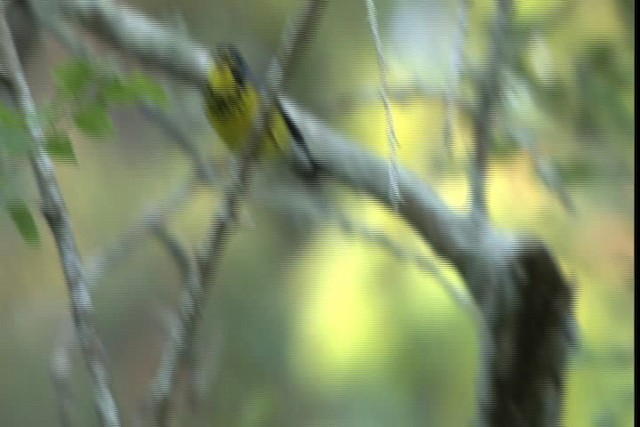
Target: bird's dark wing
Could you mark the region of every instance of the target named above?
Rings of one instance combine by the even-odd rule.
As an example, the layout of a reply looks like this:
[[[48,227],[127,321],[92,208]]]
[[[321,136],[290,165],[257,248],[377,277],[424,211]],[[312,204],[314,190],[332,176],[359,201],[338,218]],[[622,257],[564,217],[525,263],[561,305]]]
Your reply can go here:
[[[298,127],[284,110],[280,102],[276,100],[276,108],[283,118],[294,142],[298,147],[306,158],[309,167],[309,171],[307,171],[311,178],[315,178],[319,172],[319,166],[314,160],[308,147],[304,140],[303,136]]]

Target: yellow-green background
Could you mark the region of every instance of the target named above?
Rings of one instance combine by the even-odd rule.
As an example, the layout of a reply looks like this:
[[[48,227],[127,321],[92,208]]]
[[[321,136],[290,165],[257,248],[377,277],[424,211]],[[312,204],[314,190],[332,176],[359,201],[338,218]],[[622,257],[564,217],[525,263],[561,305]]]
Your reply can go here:
[[[474,406],[477,342],[473,317],[449,298],[432,276],[357,237],[345,236],[334,224],[323,222],[304,223],[291,233],[294,216],[273,209],[270,194],[259,187],[226,251],[200,336],[203,357],[218,368],[198,414],[181,413],[181,425],[261,426],[464,426],[470,421]],[[576,312],[581,340],[567,372],[565,422],[567,426],[632,426],[634,421],[633,145],[633,1],[587,0],[575,3],[571,12],[549,31],[540,31],[538,40],[518,49],[526,70],[546,95],[534,105],[515,77],[506,91],[513,119],[536,130],[542,153],[563,167],[577,212],[570,215],[535,175],[529,156],[515,150],[493,158],[488,192],[494,224],[509,230],[533,232],[548,243],[577,290]],[[56,401],[47,374],[50,352],[67,310],[67,296],[54,246],[43,221],[39,220],[44,245],[34,249],[22,242],[7,215],[0,215],[0,426],[54,426]],[[189,174],[189,160],[133,109],[113,111],[119,132],[107,141],[92,141],[72,132],[79,165],[59,164],[57,170],[81,249],[86,256],[96,254],[144,210],[147,203],[161,198]],[[290,86],[290,96],[338,130],[383,155],[388,155],[384,112],[378,101],[357,101],[363,92],[374,92],[380,83],[374,46],[367,24],[364,1],[333,1]],[[93,295],[99,330],[109,350],[117,396],[128,422],[155,364],[162,344],[161,326],[154,316],[160,306],[176,304],[180,274],[159,243],[146,238],[119,266],[108,272]],[[236,42],[258,73],[263,71],[285,25],[301,2],[276,0],[138,1],[136,6],[204,44]],[[408,84],[415,75],[437,86],[446,81],[451,25],[442,22],[455,3],[444,1],[378,1],[378,14],[392,85]],[[460,210],[466,207],[465,161],[471,142],[468,119],[456,120],[452,158],[445,157],[442,141],[443,109],[438,99],[419,97],[393,107],[401,162],[438,190],[443,198]],[[333,201],[357,223],[383,228],[409,249],[428,254],[428,249],[404,224],[374,202],[334,188]],[[175,87],[170,108],[204,150],[225,166],[226,153],[204,121],[195,95]],[[171,226],[186,242],[199,242],[220,195],[201,187],[185,208],[172,218]],[[49,66],[64,60],[64,50],[47,35],[28,68],[36,97],[43,100],[51,94]],[[485,52],[492,1],[473,1],[466,52],[475,65]],[[83,362],[76,357],[73,377],[78,425],[95,425]],[[518,0],[516,27],[542,21],[568,3],[561,1]],[[37,197],[25,163],[18,163],[18,175],[31,206],[37,207]],[[576,131],[576,115],[596,129],[586,134]],[[575,70],[578,63],[587,63],[586,84],[581,84]],[[217,353],[211,351],[212,343],[221,343]]]

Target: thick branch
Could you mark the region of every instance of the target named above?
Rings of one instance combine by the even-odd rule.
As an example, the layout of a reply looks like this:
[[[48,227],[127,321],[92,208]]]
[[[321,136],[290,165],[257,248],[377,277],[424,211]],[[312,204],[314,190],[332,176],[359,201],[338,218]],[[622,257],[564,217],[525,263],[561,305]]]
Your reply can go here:
[[[150,20],[136,10],[110,1],[94,0],[57,0],[61,3],[63,13],[92,33],[125,52],[130,52],[145,64],[158,66],[182,80],[186,79],[200,85],[206,84],[206,74],[211,65],[211,60],[208,50],[183,37],[176,36],[175,32],[170,29]],[[35,0],[47,2],[51,0]]]
[[[128,17],[132,10],[119,10],[108,2],[66,0],[64,11],[71,17],[76,19],[89,31],[140,58],[171,71],[176,71],[179,78],[200,86],[206,78],[211,59],[201,60],[203,49],[188,43],[181,46],[185,60],[181,66],[181,57],[172,57],[162,54],[162,48],[173,35],[168,29],[163,30],[156,24],[136,13],[135,18]],[[332,175],[353,187],[370,193],[382,202],[391,206],[391,201],[388,194],[387,165],[374,156],[363,151],[358,143],[344,138],[323,125],[320,120],[310,114],[302,112],[291,102],[283,100],[301,131],[314,156],[323,167],[328,175]],[[400,168],[399,177],[400,195],[404,203],[400,207],[400,212],[434,247],[440,256],[450,260],[461,258],[470,250],[468,236],[473,226],[463,215],[454,212],[426,185],[410,172]],[[123,15],[113,27],[104,28],[111,19],[119,13]],[[103,26],[91,26],[93,21],[102,22]],[[124,41],[135,38],[136,43],[128,44]],[[181,67],[189,68],[184,74],[178,71]],[[154,31],[142,31],[141,28],[154,28]]]
[[[399,212],[433,248],[437,254],[452,264],[460,271],[483,316],[479,327],[483,334],[485,351],[479,390],[479,418],[482,426],[550,426],[560,422],[564,369],[574,337],[574,327],[569,285],[545,246],[534,239],[499,232],[488,223],[453,211],[426,185],[408,171],[401,168],[398,178],[401,200]],[[298,124],[314,159],[327,174],[354,189],[365,192],[391,208],[393,203],[387,190],[386,163],[383,159],[357,148],[357,144],[338,135],[290,102],[282,100],[286,110]]]
[[[387,165],[383,159],[363,149],[364,144],[349,140],[330,129],[312,115],[303,111],[289,100],[282,99],[282,103],[287,112],[298,125],[312,156],[326,174],[344,183],[353,189],[365,192],[389,207],[393,208],[393,202],[388,190]],[[455,212],[427,185],[415,175],[401,166],[398,171],[398,186],[402,202],[398,207],[398,211],[432,246],[438,255],[461,267],[464,260],[473,250],[473,242],[470,237],[474,235],[473,225],[466,214]]]
[[[562,425],[562,409],[567,361],[577,340],[577,327],[573,313],[573,290],[562,275],[558,265],[543,243],[521,238],[518,247],[506,255],[505,264],[511,271],[510,280],[515,294],[509,303],[496,304],[489,310],[490,304],[485,305],[484,313],[489,329],[485,344],[487,351],[483,368],[484,381],[479,390],[479,420],[481,426],[545,427]],[[478,280],[477,276],[467,280]]]

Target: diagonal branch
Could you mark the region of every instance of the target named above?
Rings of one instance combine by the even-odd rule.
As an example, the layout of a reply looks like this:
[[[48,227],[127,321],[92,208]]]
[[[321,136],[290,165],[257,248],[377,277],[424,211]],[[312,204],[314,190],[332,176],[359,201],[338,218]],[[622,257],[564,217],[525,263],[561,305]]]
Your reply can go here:
[[[398,212],[440,256],[458,269],[482,315],[478,326],[483,342],[478,399],[480,425],[497,427],[527,425],[540,427],[560,424],[565,368],[575,337],[575,321],[572,308],[571,287],[545,245],[534,238],[501,232],[487,223],[478,224],[472,217],[454,211],[435,193],[416,176],[405,169],[399,169],[398,182],[403,203]],[[346,140],[297,107],[291,102],[283,101],[286,111],[299,126],[313,156],[325,174],[338,180],[358,192],[365,193],[391,208],[386,177],[386,165],[383,159],[357,148],[358,144]],[[530,424],[518,424],[522,420],[536,420]]]
[[[177,320],[174,325],[170,325],[170,333],[157,372],[150,387],[150,394],[142,405],[143,415],[155,419],[155,425],[165,425],[169,420],[171,400],[175,392],[176,380],[174,376],[180,373],[176,366],[183,350],[184,338],[188,324],[185,322],[202,296],[202,285],[198,267],[187,249],[161,223],[154,227],[155,235],[167,248],[178,265],[183,277],[183,288]],[[188,360],[192,360],[192,351],[186,356]]]
[[[396,206],[400,202],[399,193],[397,186],[398,152],[399,145],[397,137],[389,94],[388,67],[385,57],[377,20],[377,12],[374,0],[365,0],[369,25],[375,44],[381,83],[379,94],[382,101],[385,112],[388,144],[390,157],[388,170],[390,191],[392,200]]]
[[[30,151],[29,158],[42,201],[42,211],[51,231],[58,250],[70,297],[71,312],[76,332],[92,382],[94,404],[102,426],[116,427],[120,425],[119,413],[112,391],[105,361],[104,349],[96,331],[93,310],[93,306],[70,218],[56,177],[52,160],[44,149],[45,143],[45,136],[36,118],[36,109],[14,45],[12,35],[5,20],[4,11],[0,4],[0,57],[7,73],[17,105],[24,117],[29,132],[34,144]]]
[[[468,19],[470,4],[471,0],[458,0],[456,9],[457,23],[454,33],[454,42],[450,62],[450,82],[446,90],[445,99],[445,117],[443,129],[443,141],[447,154],[451,155],[453,151],[453,130],[457,123],[457,110],[463,106],[457,101],[460,97],[461,76],[465,68],[466,63],[465,44],[468,34]]]
[[[155,424],[162,426],[168,424],[170,415],[170,400],[175,394],[181,369],[192,353],[196,334],[205,301],[212,284],[211,280],[221,256],[233,220],[243,197],[251,182],[253,164],[255,163],[265,129],[270,120],[277,93],[281,90],[292,71],[296,61],[310,39],[327,2],[322,0],[309,0],[301,16],[300,22],[294,26],[291,34],[286,34],[280,56],[280,61],[276,60],[270,65],[267,81],[267,93],[261,101],[259,114],[248,139],[239,167],[239,172],[226,192],[221,209],[215,216],[204,248],[198,259],[201,288],[186,290],[182,298],[181,311],[182,323],[174,343],[162,357],[162,362],[152,389],[152,414]]]
[[[144,15],[129,7],[114,3],[108,0],[56,0],[60,3],[62,13],[104,40],[126,52],[134,53],[138,59],[147,64],[159,66],[165,71],[183,80],[185,79],[202,85],[206,84],[206,73],[211,65],[211,59],[207,50],[186,38],[176,35],[174,31],[148,19]]]

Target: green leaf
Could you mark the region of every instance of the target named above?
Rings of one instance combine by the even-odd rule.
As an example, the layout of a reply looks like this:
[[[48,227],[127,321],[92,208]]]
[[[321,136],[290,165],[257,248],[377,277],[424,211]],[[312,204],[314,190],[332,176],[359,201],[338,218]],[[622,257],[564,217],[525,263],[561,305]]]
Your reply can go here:
[[[64,134],[54,134],[47,137],[46,142],[46,151],[50,154],[53,159],[58,160],[75,163],[77,162],[72,143],[69,137]]]
[[[94,104],[85,107],[80,111],[75,114],[74,121],[76,125],[81,131],[90,136],[106,136],[112,134],[114,130],[113,124],[106,106],[99,104]]]
[[[7,209],[11,218],[23,239],[28,243],[34,245],[40,245],[40,236],[34,219],[28,207],[24,201],[17,199],[8,201],[7,205]]]
[[[106,101],[111,102],[117,103],[132,102],[136,100],[136,93],[129,88],[122,80],[118,79],[112,79],[105,83],[103,87],[101,92],[104,97]]]
[[[167,102],[167,97],[162,86],[157,83],[150,78],[141,73],[133,73],[119,81],[109,87],[105,87],[104,92],[107,98],[112,101],[127,102],[143,100],[149,101],[156,104],[165,105]]]
[[[70,95],[77,96],[81,94],[89,85],[94,78],[95,74],[95,70],[88,61],[76,60],[64,64],[58,67],[55,71],[54,78],[58,89],[62,92]]]

